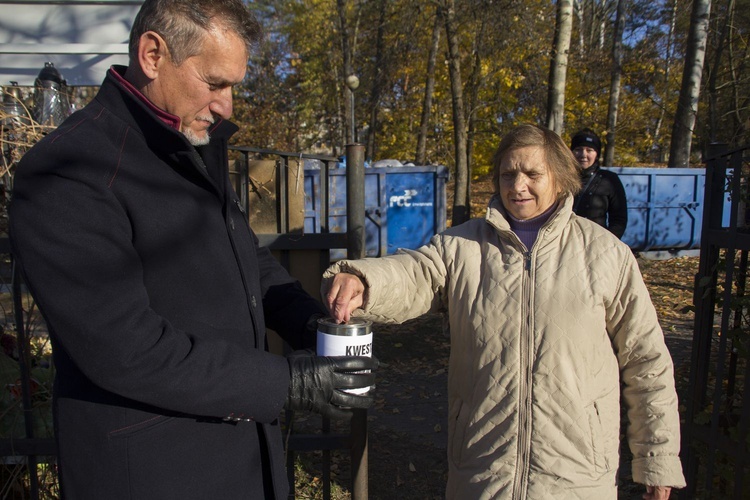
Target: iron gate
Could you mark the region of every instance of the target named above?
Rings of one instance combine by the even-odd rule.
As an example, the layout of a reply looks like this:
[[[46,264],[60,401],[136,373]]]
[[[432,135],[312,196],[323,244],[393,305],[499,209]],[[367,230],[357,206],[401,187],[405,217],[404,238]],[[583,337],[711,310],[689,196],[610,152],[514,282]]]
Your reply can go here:
[[[748,252],[750,248],[750,146],[732,150],[716,145],[710,152],[706,165],[705,207],[701,240],[700,262],[694,290],[695,320],[687,410],[684,416],[682,454],[688,486],[680,494],[680,498],[731,499],[750,498],[750,389],[747,383],[750,367],[750,294],[748,290]]]

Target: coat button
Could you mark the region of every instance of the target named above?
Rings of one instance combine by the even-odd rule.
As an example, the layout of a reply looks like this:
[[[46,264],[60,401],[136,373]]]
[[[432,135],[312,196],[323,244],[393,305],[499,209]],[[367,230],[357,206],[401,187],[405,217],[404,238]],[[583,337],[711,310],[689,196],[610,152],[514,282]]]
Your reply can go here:
[[[251,296],[251,304],[254,308],[257,307],[257,302],[255,296],[253,296],[255,295]]]

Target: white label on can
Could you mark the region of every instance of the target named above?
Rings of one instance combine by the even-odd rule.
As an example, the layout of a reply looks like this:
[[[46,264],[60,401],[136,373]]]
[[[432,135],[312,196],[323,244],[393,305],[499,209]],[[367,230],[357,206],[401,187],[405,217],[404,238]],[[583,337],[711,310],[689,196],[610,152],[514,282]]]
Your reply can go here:
[[[373,338],[372,333],[357,336],[337,335],[328,334],[318,331],[317,334],[317,354],[320,356],[361,356],[372,357],[372,344]],[[368,392],[370,387],[355,389],[349,389],[346,391],[354,394],[360,394]]]

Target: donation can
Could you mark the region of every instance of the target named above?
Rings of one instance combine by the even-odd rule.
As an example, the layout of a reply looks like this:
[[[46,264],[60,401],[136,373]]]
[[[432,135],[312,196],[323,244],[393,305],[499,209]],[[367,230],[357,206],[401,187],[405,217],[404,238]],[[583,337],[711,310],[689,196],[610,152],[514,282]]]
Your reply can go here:
[[[373,335],[371,330],[372,322],[364,319],[352,318],[347,323],[337,323],[331,318],[323,318],[318,320],[317,339],[317,355],[322,356],[372,356]],[[348,389],[347,392],[358,394],[366,393],[371,388]]]

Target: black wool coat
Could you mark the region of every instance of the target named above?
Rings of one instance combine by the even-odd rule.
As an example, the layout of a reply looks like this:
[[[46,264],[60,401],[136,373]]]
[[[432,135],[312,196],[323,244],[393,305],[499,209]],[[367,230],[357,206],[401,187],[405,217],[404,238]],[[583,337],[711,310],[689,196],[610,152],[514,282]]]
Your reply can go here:
[[[311,341],[301,337],[312,314],[325,312],[257,241],[230,183],[227,168],[227,139],[237,128],[227,121],[215,124],[210,145],[194,148],[110,73],[92,103],[73,115],[26,154],[17,169],[10,215],[12,249],[50,330],[57,373],[54,391],[54,411],[63,495],[70,499],[146,500],[228,498],[249,499],[286,498],[288,490],[278,418],[288,391],[289,369],[285,358],[268,352],[264,329],[273,328],[296,349]]]

